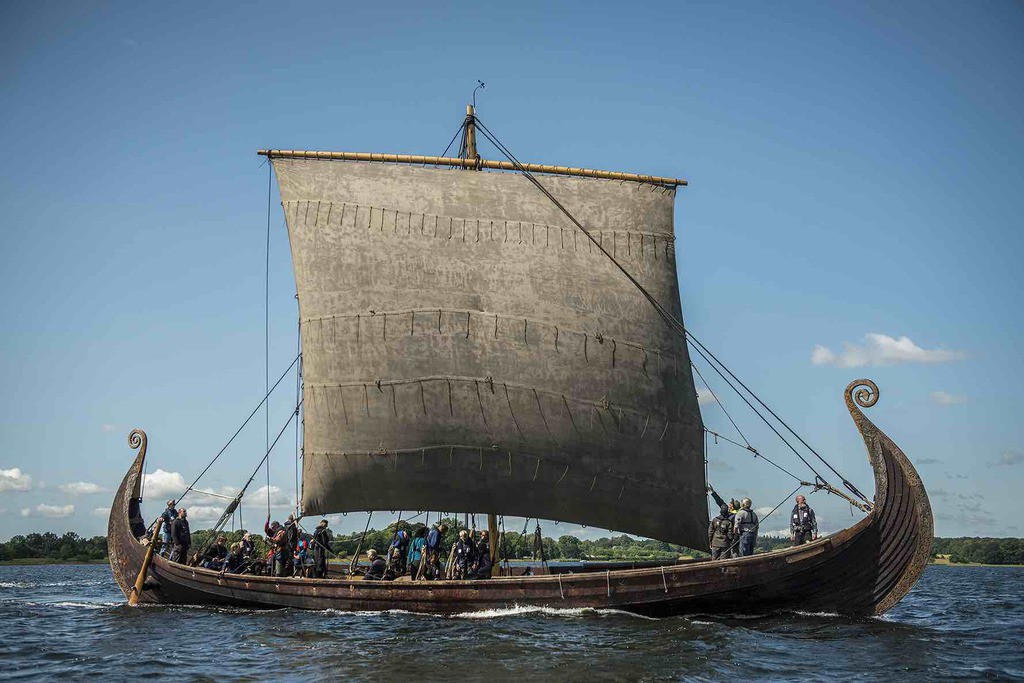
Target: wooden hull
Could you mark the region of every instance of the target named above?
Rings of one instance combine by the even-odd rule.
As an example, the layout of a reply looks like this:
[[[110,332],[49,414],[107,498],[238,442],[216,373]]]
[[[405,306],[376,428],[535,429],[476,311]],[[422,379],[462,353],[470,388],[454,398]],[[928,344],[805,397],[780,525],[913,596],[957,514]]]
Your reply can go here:
[[[929,559],[933,538],[933,521],[927,494],[915,469],[901,450],[854,405],[854,400],[869,407],[864,391],[855,398],[852,390],[862,381],[847,388],[847,403],[866,444],[877,487],[873,510],[855,526],[801,547],[743,558],[650,568],[467,581],[380,582],[342,579],[298,579],[226,574],[172,563],[160,557],[154,557],[138,602],[144,603],[230,605],[246,607],[357,610],[397,610],[447,614],[522,606],[613,608],[656,617],[695,612],[761,613],[786,609],[836,613],[856,616],[882,614],[901,600],[918,580]],[[146,452],[144,436],[138,454],[114,497],[109,524],[108,546],[114,577],[128,596],[142,567],[147,546],[142,541],[146,526],[139,514],[139,483]]]

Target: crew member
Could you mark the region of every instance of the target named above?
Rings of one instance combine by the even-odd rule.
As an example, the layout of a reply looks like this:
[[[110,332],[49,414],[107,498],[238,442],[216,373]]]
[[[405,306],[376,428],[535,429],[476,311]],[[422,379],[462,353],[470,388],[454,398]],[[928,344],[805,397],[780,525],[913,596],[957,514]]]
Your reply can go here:
[[[327,574],[327,553],[331,552],[331,546],[330,535],[328,531],[328,520],[322,519],[314,532],[312,540],[313,560],[313,574],[315,578],[326,578]]]
[[[755,512],[751,509],[752,501],[748,498],[743,498],[740,511],[736,513],[733,532],[739,539],[739,557],[749,556],[753,554],[758,531],[759,519]]]
[[[289,576],[295,573],[294,553],[297,551],[297,546],[299,538],[299,529],[294,514],[289,514],[284,526],[287,538],[288,550],[286,557],[285,576]]]
[[[287,532],[283,526],[277,521],[270,523],[268,518],[265,528],[273,553],[271,563],[272,576],[287,576],[286,571],[287,566],[292,553],[289,543]]]
[[[801,494],[796,496],[796,503],[792,511],[790,525],[792,546],[798,546],[818,539],[818,532],[815,513],[807,504],[805,496]]]
[[[480,538],[476,544],[476,560],[474,570],[470,573],[468,578],[477,579],[487,579],[491,578],[493,563],[489,546],[489,535],[487,530],[482,530],[480,536]]]
[[[385,578],[386,564],[385,560],[379,556],[376,550],[371,548],[367,554],[367,558],[370,563],[369,567],[363,577],[364,580],[382,580]]]
[[[246,559],[242,552],[242,542],[235,542],[230,546],[229,551],[224,561],[223,570],[228,573],[241,573]]]
[[[408,532],[404,530],[398,530],[389,548],[389,555],[390,567],[396,575],[403,575],[406,570],[407,555],[410,541]]]
[[[730,556],[730,548],[733,544],[732,523],[729,507],[723,503],[720,507],[720,514],[711,521],[708,532],[712,560],[724,559]]]
[[[160,554],[165,557],[169,557],[172,552],[173,541],[171,528],[175,519],[178,517],[178,512],[175,508],[176,502],[173,498],[167,501],[167,507],[161,514],[160,518],[163,520],[161,532],[162,544]]]
[[[474,542],[469,536],[468,531],[464,529],[459,531],[459,537],[455,547],[455,578],[459,579],[466,578],[473,565],[476,558],[476,550]]]
[[[247,560],[251,559],[255,549],[255,545],[249,532],[244,532],[241,542],[241,551],[242,557]]]
[[[172,524],[172,534],[173,550],[170,561],[186,564],[188,560],[188,552],[191,545],[191,538],[189,525],[187,519],[187,509],[181,508]]]
[[[219,571],[223,568],[225,560],[228,554],[228,550],[226,544],[227,539],[224,535],[220,535],[213,544],[209,546],[203,555],[202,562],[203,567]]]
[[[442,545],[447,529],[445,524],[441,523],[434,526],[428,534],[426,541],[427,565],[425,571],[425,578],[432,580],[443,578],[441,557],[442,549]]]
[[[415,580],[419,572],[426,541],[427,528],[423,526],[416,531],[415,536],[410,543],[407,558],[407,562],[411,579]]]

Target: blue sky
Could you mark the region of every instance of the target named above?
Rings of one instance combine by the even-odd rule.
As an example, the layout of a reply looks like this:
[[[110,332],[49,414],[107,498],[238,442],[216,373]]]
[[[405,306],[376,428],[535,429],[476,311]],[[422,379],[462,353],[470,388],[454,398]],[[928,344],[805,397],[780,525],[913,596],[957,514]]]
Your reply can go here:
[[[677,4],[639,9],[620,3],[307,5],[286,10],[282,5],[4,3],[0,10],[0,109],[2,113],[0,318],[0,538],[37,529],[102,533],[110,497],[130,460],[126,432],[140,426],[150,434],[151,504],[202,468],[261,397],[264,379],[263,294],[267,174],[254,150],[263,147],[439,154],[457,127],[477,78],[488,84],[478,98],[481,117],[522,160],[687,177],[676,204],[677,257],[686,324],[860,488],[872,488],[863,446],[841,402],[849,380],[869,375],[883,390],[871,417],[917,462],[933,500],[939,535],[1024,535],[1024,525],[1001,513],[1024,489],[1024,431],[1020,417],[1024,363],[1020,355],[1024,195],[1024,10],[1019,3],[879,3]],[[296,310],[288,247],[275,188],[271,257],[271,372],[278,375],[295,355]],[[726,495],[750,494],[756,507],[773,506],[793,487],[741,450],[723,443],[710,449],[710,481]],[[218,492],[240,485],[262,454],[262,418],[237,441],[202,483]],[[755,446],[797,472],[807,471],[734,400],[713,383]],[[294,438],[290,432],[272,458],[272,483],[282,506],[294,497]],[[829,531],[854,522],[845,505],[816,493],[810,500]],[[288,416],[295,379],[271,403],[272,430]],[[732,436],[718,406],[704,406],[707,426]],[[334,525],[347,530],[365,521],[351,514]],[[249,519],[262,514],[256,501],[242,508]],[[579,530],[563,523],[546,534]],[[192,501],[213,510],[218,499]]]

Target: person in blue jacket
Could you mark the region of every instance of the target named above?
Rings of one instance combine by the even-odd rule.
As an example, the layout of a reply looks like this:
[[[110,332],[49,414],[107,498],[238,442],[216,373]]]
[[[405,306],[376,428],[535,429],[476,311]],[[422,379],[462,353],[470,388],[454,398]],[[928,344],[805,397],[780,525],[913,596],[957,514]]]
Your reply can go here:
[[[422,556],[426,543],[427,527],[422,527],[416,531],[415,536],[412,540],[409,545],[407,556],[407,562],[410,578],[416,580],[419,570]]]

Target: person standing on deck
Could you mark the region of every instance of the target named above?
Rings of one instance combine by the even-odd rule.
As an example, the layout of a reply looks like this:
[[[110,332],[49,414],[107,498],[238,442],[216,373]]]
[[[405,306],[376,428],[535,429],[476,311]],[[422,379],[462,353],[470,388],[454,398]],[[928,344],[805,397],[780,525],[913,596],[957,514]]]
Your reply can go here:
[[[432,580],[443,578],[443,573],[441,559],[442,545],[447,528],[445,524],[438,524],[433,527],[428,534],[426,539],[427,565],[425,569],[425,578]]]
[[[475,579],[487,579],[491,578],[493,565],[489,543],[489,534],[487,530],[482,530],[479,541],[476,544],[476,560],[474,570],[469,574],[468,578]]]
[[[274,576],[286,576],[286,568],[292,552],[289,547],[287,532],[277,521],[270,523],[269,517],[264,529],[270,543],[273,553],[270,561],[271,573]]]
[[[711,521],[709,528],[709,542],[712,560],[725,559],[731,555],[729,548],[733,545],[732,523],[729,507],[723,503],[720,507],[720,514]]]
[[[464,529],[459,531],[459,538],[455,547],[455,579],[461,579],[466,578],[473,565],[476,558],[476,550],[475,545],[467,530]]]
[[[295,572],[294,553],[298,550],[299,530],[294,514],[290,514],[284,525],[284,529],[286,533],[288,545],[288,549],[286,556],[285,576],[292,576]]]
[[[739,537],[739,553],[740,557],[744,557],[753,555],[756,541],[759,523],[758,517],[751,508],[753,502],[748,498],[744,498],[742,502],[740,511],[736,513],[733,533]]]
[[[407,562],[411,579],[415,580],[419,571],[422,555],[425,550],[427,529],[425,526],[419,528],[416,533],[409,546],[407,557]]]
[[[408,532],[404,530],[397,530],[395,537],[389,547],[389,568],[393,570],[396,575],[404,575],[406,571],[406,564],[410,540]]]
[[[171,527],[179,512],[175,509],[176,501],[172,499],[167,501],[167,507],[161,514],[160,518],[163,520],[161,532],[162,544],[160,554],[165,557],[171,557],[173,543]]]
[[[815,513],[807,504],[805,496],[801,494],[796,496],[796,502],[791,515],[791,541],[793,546],[798,546],[818,539],[818,532]]]
[[[191,538],[189,525],[187,519],[187,510],[184,508],[178,510],[178,517],[173,521],[172,528],[172,540],[174,547],[170,560],[177,563],[186,564],[188,560],[188,554],[191,543]]]
[[[327,553],[331,552],[331,547],[330,536],[327,528],[329,523],[326,519],[322,519],[314,532],[312,540],[313,562],[313,574],[314,578],[326,578],[327,574]]]

